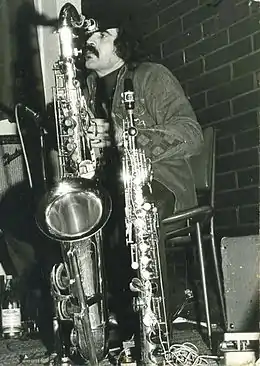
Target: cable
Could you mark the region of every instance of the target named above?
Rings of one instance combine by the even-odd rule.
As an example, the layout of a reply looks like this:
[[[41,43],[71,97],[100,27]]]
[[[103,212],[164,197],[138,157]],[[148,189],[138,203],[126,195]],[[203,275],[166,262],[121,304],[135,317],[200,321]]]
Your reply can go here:
[[[33,188],[32,179],[29,164],[24,142],[23,137],[20,126],[19,116],[18,109],[23,106],[21,105],[23,104],[19,103],[15,105],[15,119],[17,127],[18,134],[20,139],[22,151],[24,156],[25,164],[28,177],[29,181],[30,188]]]
[[[170,357],[170,362],[167,361],[169,365],[180,366],[201,366],[208,365],[208,363],[206,359],[198,353],[198,349],[194,344],[187,342],[186,342],[182,344],[174,344],[170,347],[169,351]]]

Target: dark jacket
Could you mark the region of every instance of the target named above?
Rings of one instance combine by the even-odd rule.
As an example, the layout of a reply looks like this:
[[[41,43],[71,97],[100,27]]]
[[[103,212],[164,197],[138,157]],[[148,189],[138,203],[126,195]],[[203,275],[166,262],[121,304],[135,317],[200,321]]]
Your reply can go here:
[[[124,90],[124,79],[131,76],[133,80],[135,99],[134,115],[136,120],[136,126],[138,130],[137,140],[139,147],[144,149],[146,156],[151,158],[154,175],[154,178],[165,186],[174,193],[176,199],[175,206],[175,211],[191,207],[197,204],[194,182],[191,167],[189,161],[189,157],[200,152],[203,142],[202,132],[193,110],[178,81],[167,68],[159,64],[146,62],[139,65],[132,74],[124,66],[119,72],[112,105],[112,116],[117,132],[117,139],[120,140],[120,131],[122,132],[123,119],[127,117],[121,94]],[[92,73],[87,77],[87,88],[85,95],[87,99],[87,103],[91,108],[93,112],[95,102],[96,78],[96,74]]]

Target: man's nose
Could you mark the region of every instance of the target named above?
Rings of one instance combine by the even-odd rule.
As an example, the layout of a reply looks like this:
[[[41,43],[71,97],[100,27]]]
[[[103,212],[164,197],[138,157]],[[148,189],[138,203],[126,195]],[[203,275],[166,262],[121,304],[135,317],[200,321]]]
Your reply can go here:
[[[88,38],[86,43],[90,45],[95,46],[96,44],[97,37],[95,33],[94,33],[92,34],[91,34]]]
[[[86,43],[86,46],[90,46],[96,48],[95,46],[96,46],[94,42],[88,40]]]

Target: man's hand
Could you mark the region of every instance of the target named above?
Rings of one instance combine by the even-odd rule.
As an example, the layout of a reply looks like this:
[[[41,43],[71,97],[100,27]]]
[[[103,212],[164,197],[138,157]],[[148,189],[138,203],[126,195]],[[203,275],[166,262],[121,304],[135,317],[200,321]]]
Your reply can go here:
[[[109,122],[103,119],[96,118],[92,120],[88,129],[87,132],[88,137],[90,140],[92,147],[97,148],[101,148],[106,147],[111,145],[111,143],[109,133]]]

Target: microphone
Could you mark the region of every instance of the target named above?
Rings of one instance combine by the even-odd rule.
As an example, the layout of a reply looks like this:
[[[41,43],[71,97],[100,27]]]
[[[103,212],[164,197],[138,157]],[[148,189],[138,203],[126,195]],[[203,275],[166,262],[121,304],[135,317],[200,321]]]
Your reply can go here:
[[[134,91],[132,79],[128,78],[124,80],[124,102],[126,110],[133,110],[134,108],[135,101],[134,96]]]

